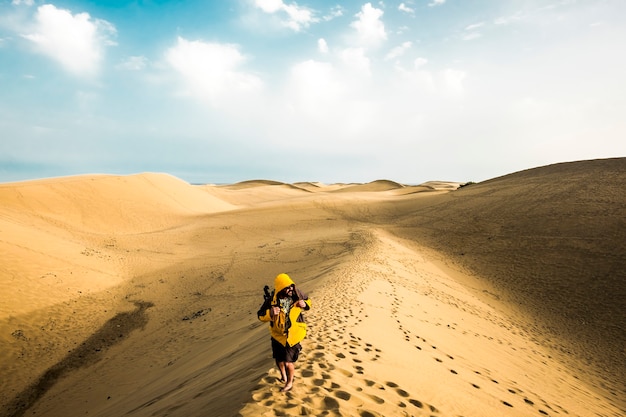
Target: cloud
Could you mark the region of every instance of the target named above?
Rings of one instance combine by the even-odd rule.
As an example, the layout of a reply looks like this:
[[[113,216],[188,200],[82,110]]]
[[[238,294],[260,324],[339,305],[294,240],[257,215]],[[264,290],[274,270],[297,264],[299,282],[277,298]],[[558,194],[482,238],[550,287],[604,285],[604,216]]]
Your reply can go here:
[[[400,35],[401,35],[409,31],[410,31],[411,28],[408,26],[405,25],[398,27],[395,32],[395,34]]]
[[[395,65],[395,72],[399,75],[399,79],[405,89],[398,95],[407,94],[417,97],[422,93],[430,93],[427,99],[421,98],[426,102],[435,98],[447,100],[462,97],[465,91],[464,82],[467,76],[466,71],[449,68],[438,71],[432,71],[424,68],[428,62],[427,58],[419,57],[413,61],[413,68],[405,68],[398,64]]]
[[[216,106],[230,98],[234,98],[240,94],[252,92],[259,90],[263,84],[260,78],[254,74],[240,70],[239,67],[246,62],[246,58],[240,52],[236,45],[197,41],[190,41],[179,37],[176,45],[167,50],[165,56],[167,62],[182,78],[186,87],[185,94],[209,100],[212,104]]]
[[[368,77],[371,75],[370,66],[370,62],[369,58],[365,54],[365,50],[362,48],[348,48],[341,51],[340,58],[343,64],[354,74],[354,73]]]
[[[484,22],[478,22],[480,23],[473,24],[466,27],[465,30],[468,31],[474,30],[479,28],[483,26],[484,26]]]
[[[333,109],[343,96],[345,86],[339,81],[337,72],[332,64],[313,60],[309,60],[296,64],[291,68],[288,81],[285,88],[287,103],[294,115],[317,121],[327,120]]]
[[[269,129],[278,131],[272,134],[272,142],[280,141],[282,149],[296,149],[299,154],[303,154],[303,149],[319,154],[334,155],[347,152],[351,155],[363,151],[362,145],[366,147],[377,146],[378,141],[365,138],[371,135],[378,136],[373,133],[380,118],[379,106],[375,99],[375,93],[367,86],[372,84],[369,74],[369,60],[364,53],[364,48],[348,48],[337,52],[337,63],[308,60],[296,64],[292,66],[283,89],[282,101],[264,118],[274,120]]]
[[[481,33],[476,32],[476,30],[484,26],[485,24],[484,22],[480,22],[478,23],[469,25],[464,29],[468,32],[467,33],[461,36],[461,40],[468,41],[482,37]]]
[[[370,3],[366,3],[362,8],[360,12],[356,14],[357,19],[351,23],[351,27],[357,31],[359,44],[370,47],[378,46],[379,44],[387,39],[387,35],[384,24],[381,19],[384,13],[381,9],[374,8]]]
[[[412,42],[408,41],[405,42],[401,44],[401,45],[394,48],[385,56],[385,60],[392,60],[401,56],[404,55],[405,52],[412,47]]]
[[[503,16],[499,17],[494,20],[494,24],[499,25],[507,25],[517,21],[519,21],[525,18],[525,15],[521,12],[516,12],[515,14],[508,16]]]
[[[35,17],[34,29],[32,33],[21,35],[26,39],[32,42],[35,46],[37,51],[59,62],[67,71],[80,76],[93,76],[97,73],[104,56],[104,46],[116,44],[110,38],[116,34],[116,28],[106,20],[92,19],[88,13],[80,13],[73,15],[69,10],[57,9],[54,5],[46,4],[38,8]]]
[[[324,14],[323,20],[325,21],[329,21],[339,17],[343,16],[343,8],[339,5],[332,7],[329,13],[325,15]]]
[[[413,95],[417,97],[426,92],[431,93],[435,93],[437,89],[434,77],[432,72],[421,69],[428,61],[422,57],[415,60],[413,69],[406,69],[399,65],[396,65],[395,70],[399,76],[399,80],[401,83],[401,88],[404,94]]]
[[[464,71],[452,69],[445,69],[441,74],[446,92],[452,95],[461,95],[464,91],[463,82],[467,75]]]
[[[145,68],[147,64],[148,60],[145,56],[131,56],[124,61],[118,64],[116,68],[124,70],[135,71],[139,71]]]
[[[427,64],[428,62],[427,58],[419,57],[414,60],[414,67],[417,69]]]
[[[473,32],[466,34],[461,37],[463,41],[468,41],[482,37],[482,34],[476,32]]]
[[[398,6],[398,10],[406,13],[409,14],[413,15],[415,11],[414,9],[406,5],[404,4],[406,3],[402,3]]]
[[[282,1],[283,0],[256,0],[255,5],[262,10],[267,13],[274,13],[280,10],[281,10],[284,5]]]
[[[432,2],[428,4],[429,7],[433,7],[442,5],[447,1],[445,0],[433,0]]]
[[[254,5],[267,14],[279,14],[284,17],[281,21],[282,25],[298,32],[314,23],[316,23],[320,20],[314,16],[314,12],[308,8],[299,6],[295,3],[290,4],[286,4],[281,0],[254,0]]]
[[[318,42],[318,50],[322,53],[328,53],[329,51],[328,45],[325,39],[321,38],[319,38],[317,44]]]
[[[12,5],[20,5],[33,6],[34,4],[34,0],[12,0]]]

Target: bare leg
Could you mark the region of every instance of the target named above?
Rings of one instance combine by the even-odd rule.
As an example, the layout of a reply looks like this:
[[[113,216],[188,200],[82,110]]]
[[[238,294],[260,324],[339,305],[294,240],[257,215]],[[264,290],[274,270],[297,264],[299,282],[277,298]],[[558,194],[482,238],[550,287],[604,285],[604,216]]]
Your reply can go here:
[[[287,372],[287,376],[286,383],[282,390],[284,392],[291,390],[293,386],[294,375],[295,371],[295,367],[293,362],[287,362],[286,361],[285,366]]]
[[[281,374],[281,379],[283,382],[287,382],[287,376],[285,366],[285,362],[282,362],[276,361],[276,363],[278,367]]]

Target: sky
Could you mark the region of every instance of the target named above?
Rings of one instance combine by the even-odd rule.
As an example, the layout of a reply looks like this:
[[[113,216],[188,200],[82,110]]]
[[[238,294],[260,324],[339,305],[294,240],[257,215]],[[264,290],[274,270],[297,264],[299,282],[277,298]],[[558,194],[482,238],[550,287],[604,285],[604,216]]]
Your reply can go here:
[[[191,183],[232,183],[255,178],[282,181],[367,182],[385,178],[411,185],[433,180],[478,182],[526,169],[560,162],[626,156],[626,0],[424,0],[386,1],[258,0],[138,0],[134,1],[56,0],[0,0],[0,183],[82,174],[126,174],[163,171]]]

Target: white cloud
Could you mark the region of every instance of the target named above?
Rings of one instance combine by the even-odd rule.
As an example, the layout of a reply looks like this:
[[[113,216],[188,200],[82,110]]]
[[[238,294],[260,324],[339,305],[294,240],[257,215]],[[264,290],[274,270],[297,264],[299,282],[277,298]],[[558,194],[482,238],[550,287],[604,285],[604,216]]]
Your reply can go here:
[[[333,64],[311,60],[309,60],[296,64],[291,69],[291,80],[298,86],[297,90],[308,96],[317,96],[324,91],[333,90],[338,85],[334,81],[334,75],[335,71],[332,65]]]
[[[484,22],[478,22],[480,23],[473,24],[466,27],[465,30],[469,31],[477,29],[483,26],[484,26]]]
[[[145,56],[131,56],[124,61],[117,65],[117,68],[120,69],[132,71],[138,71],[143,69],[146,67],[148,60]]]
[[[325,53],[324,54],[329,52],[329,50],[327,42],[323,38],[319,38],[317,44],[318,42],[318,49],[321,53]]]
[[[350,26],[357,30],[359,44],[366,46],[378,46],[379,44],[387,39],[387,35],[384,24],[381,19],[384,13],[382,10],[372,7],[371,3],[366,3],[362,8],[360,12],[356,14],[357,20],[353,21]]]
[[[482,33],[476,32],[476,30],[484,26],[485,22],[480,22],[478,23],[469,25],[464,29],[468,32],[467,33],[461,36],[461,40],[468,41],[482,37]]]
[[[408,41],[405,42],[401,44],[401,45],[394,48],[385,56],[385,60],[391,60],[399,57],[403,55],[406,51],[412,47],[412,42]]]
[[[295,3],[290,4],[286,4],[281,0],[255,0],[254,5],[264,12],[270,14],[277,14],[286,15],[284,19],[280,21],[282,25],[291,29],[297,32],[319,21],[314,15],[313,11],[308,8],[299,6]]]
[[[343,16],[343,8],[339,5],[332,7],[330,11],[330,12],[323,17],[324,22],[325,21],[329,21],[339,17]]]
[[[445,0],[435,0],[428,4],[429,7],[433,7],[442,5],[447,1]]]
[[[276,106],[266,119],[275,120],[270,129],[280,129],[280,134],[273,135],[273,140],[290,139],[286,142],[280,142],[283,148],[292,147],[302,154],[302,147],[314,149],[318,152],[329,153],[353,151],[356,143],[368,142],[363,135],[371,135],[379,118],[378,105],[373,98],[369,83],[369,60],[364,53],[364,48],[349,48],[338,52],[338,64],[309,60],[294,65],[284,86],[282,99],[285,104]]]
[[[341,51],[340,58],[344,65],[354,73],[355,72],[360,75],[367,76],[367,77],[371,75],[370,66],[370,60],[365,54],[364,48],[348,48]]]
[[[526,19],[528,16],[524,13],[520,11],[518,11],[511,15],[505,16],[501,16],[497,18],[494,20],[494,24],[499,25],[507,25],[512,23],[515,22]]]
[[[398,10],[406,13],[409,14],[413,15],[415,11],[414,9],[408,6],[404,3],[402,3],[398,6]]]
[[[319,120],[326,119],[340,100],[339,99],[343,94],[344,88],[338,79],[336,71],[332,64],[312,60],[308,60],[297,64],[291,68],[289,80],[286,86],[287,98],[293,111],[308,118]]]
[[[463,82],[467,75],[464,71],[452,69],[447,69],[442,71],[441,76],[443,81],[444,87],[446,92],[453,95],[459,95],[463,93],[464,89]]]
[[[28,6],[33,6],[34,4],[34,0],[12,0],[12,5],[20,5],[22,4]]]
[[[427,61],[422,58],[418,58],[414,64],[414,69],[406,69],[399,65],[396,65],[395,69],[397,74],[399,74],[399,81],[401,84],[401,91],[405,94],[413,95],[417,92],[419,97],[423,92],[433,93],[437,90],[435,81],[433,75],[430,71],[423,70],[419,67],[424,66]]]
[[[207,99],[213,104],[217,105],[224,101],[241,93],[246,93],[256,91],[262,87],[262,82],[258,76],[238,69],[246,60],[235,45],[214,43],[199,41],[188,41],[180,36],[176,45],[166,51],[166,59],[170,66],[182,76],[187,88],[185,94]]]
[[[97,19],[93,20],[88,13],[80,13],[73,15],[69,10],[57,9],[54,5],[46,4],[38,8],[35,18],[34,32],[22,35],[25,39],[31,40],[39,52],[57,61],[68,71],[77,75],[86,76],[92,76],[97,73],[104,54],[104,46],[116,44],[109,38],[116,34],[115,27],[107,21]]]
[[[463,41],[468,41],[482,37],[482,34],[476,32],[473,32],[466,34],[461,37]]]
[[[428,62],[427,58],[419,57],[414,60],[414,67],[417,69],[427,64]]]
[[[283,0],[256,0],[255,5],[262,10],[267,13],[274,13],[280,10],[281,10],[284,5],[282,1]]]
[[[399,77],[399,82],[401,82],[405,89],[402,94],[407,94],[417,98],[421,96],[423,102],[428,102],[428,100],[456,98],[460,97],[465,93],[464,81],[468,75],[465,71],[449,68],[439,71],[432,71],[423,68],[428,63],[427,59],[421,57],[414,60],[413,68],[405,68],[398,64],[395,65],[395,70]],[[425,93],[429,93],[428,99],[422,96]]]
[[[395,32],[396,34],[401,35],[409,31],[410,31],[410,27],[405,25],[398,27]]]

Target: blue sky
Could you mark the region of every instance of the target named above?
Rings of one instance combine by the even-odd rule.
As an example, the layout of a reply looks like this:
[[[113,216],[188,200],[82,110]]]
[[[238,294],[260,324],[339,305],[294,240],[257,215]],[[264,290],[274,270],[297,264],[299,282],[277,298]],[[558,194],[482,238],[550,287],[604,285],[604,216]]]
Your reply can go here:
[[[375,2],[302,0],[154,1],[4,0],[0,2],[0,182],[91,173],[128,174],[143,172],[166,172],[193,183],[227,183],[259,178],[283,181],[364,182],[385,178],[411,184],[433,180],[480,181],[524,169],[563,161],[626,156],[626,1],[620,0],[416,0]]]

